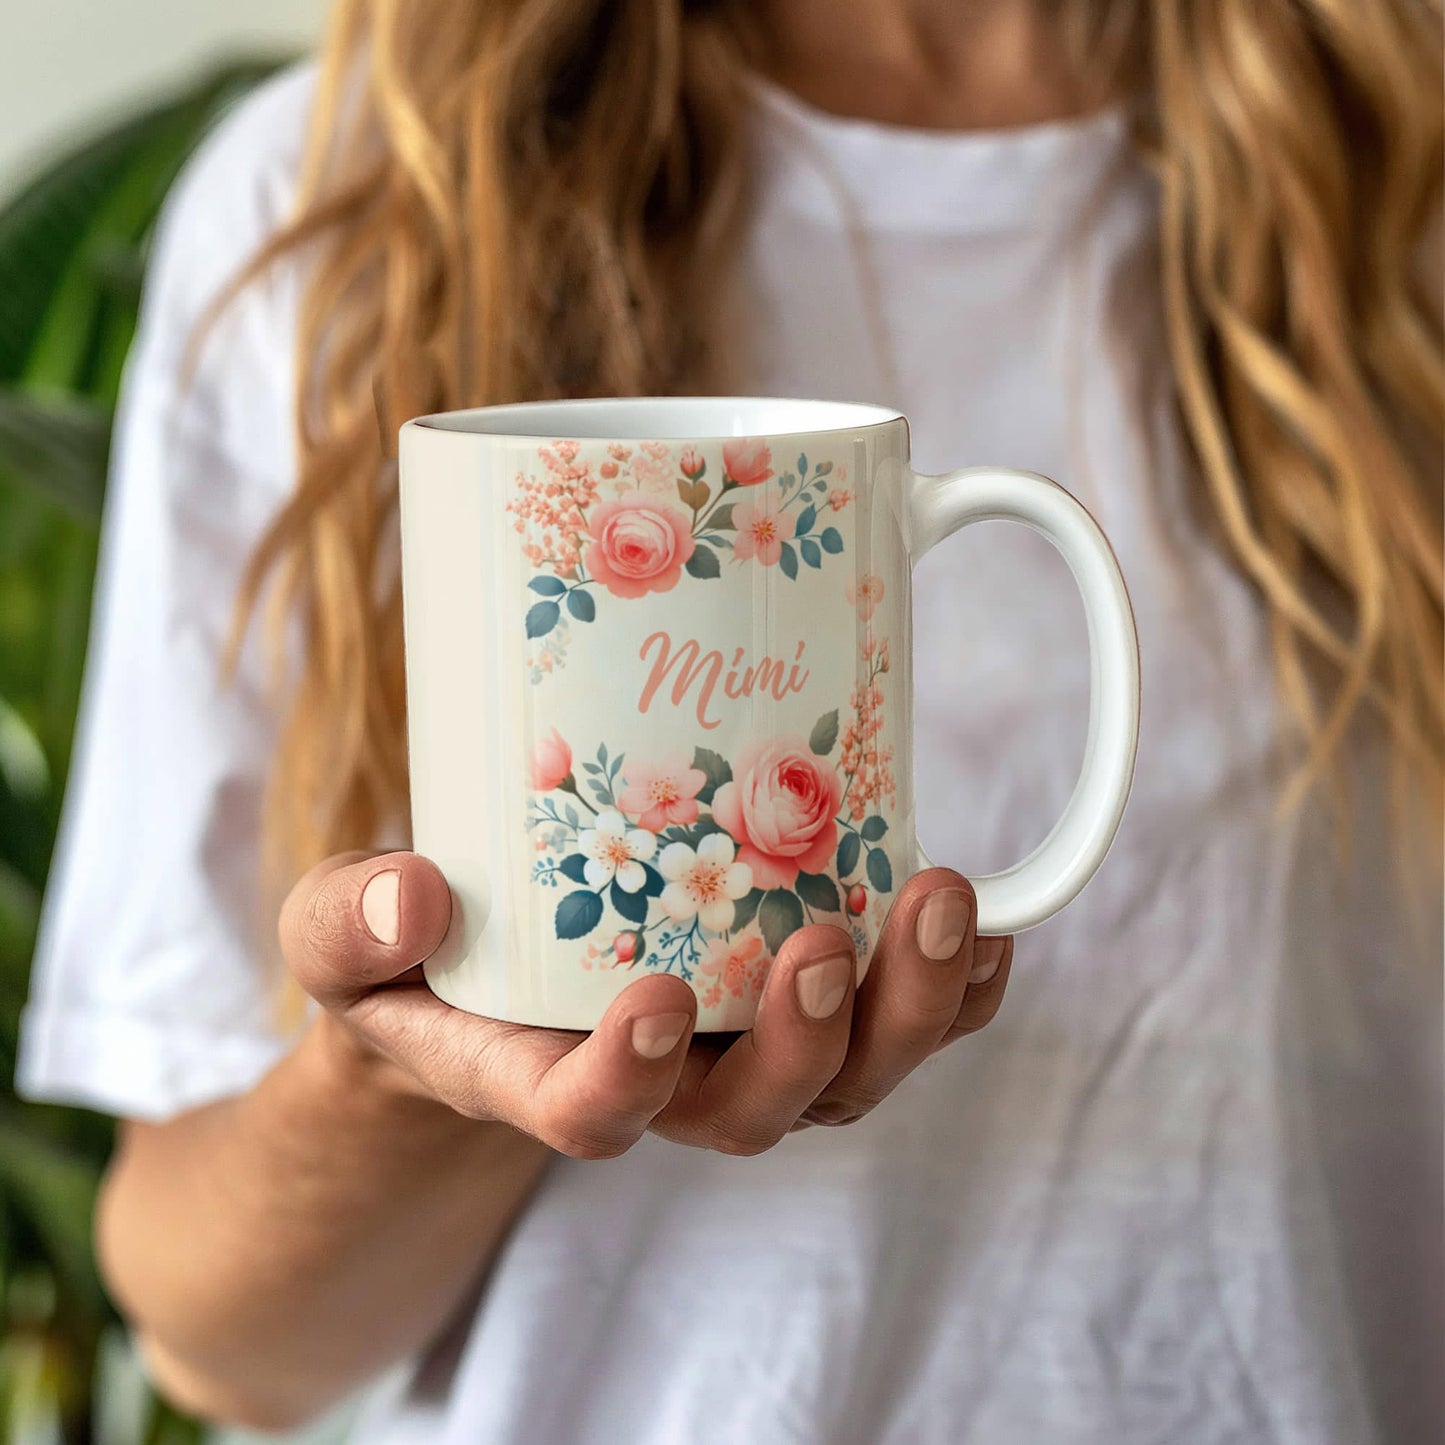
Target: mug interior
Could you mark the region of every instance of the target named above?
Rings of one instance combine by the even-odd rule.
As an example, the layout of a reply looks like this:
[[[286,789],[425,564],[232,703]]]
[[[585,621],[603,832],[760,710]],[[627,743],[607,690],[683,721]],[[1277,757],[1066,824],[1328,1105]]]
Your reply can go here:
[[[576,439],[629,440],[665,440],[786,436],[792,434],[858,430],[902,421],[902,413],[881,405],[798,399],[723,397],[667,397],[663,398],[606,398],[519,403],[443,413],[417,418],[416,425],[439,430],[524,439],[548,439],[560,436]]]

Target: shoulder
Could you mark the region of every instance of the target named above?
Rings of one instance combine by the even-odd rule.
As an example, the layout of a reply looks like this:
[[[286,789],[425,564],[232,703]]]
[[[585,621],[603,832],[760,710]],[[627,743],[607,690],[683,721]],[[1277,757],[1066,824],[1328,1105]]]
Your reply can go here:
[[[296,324],[302,276],[298,257],[286,256],[227,299],[227,292],[247,265],[294,213],[309,120],[316,87],[315,68],[309,64],[288,68],[247,95],[205,136],[166,197],[150,247],[138,333],[127,371],[122,436],[138,438],[141,446],[122,446],[118,472],[134,471],[127,463],[153,434],[161,452],[197,452],[203,446],[213,458],[207,477],[233,473],[268,483],[252,496],[263,512],[290,488],[295,466],[290,437]],[[148,484],[188,489],[184,469],[146,457]]]
[[[182,170],[165,201],[152,242],[147,284],[150,331],[163,333],[166,341],[183,348],[188,330],[293,213],[316,83],[315,66],[308,63],[287,68],[241,99],[206,136]]]

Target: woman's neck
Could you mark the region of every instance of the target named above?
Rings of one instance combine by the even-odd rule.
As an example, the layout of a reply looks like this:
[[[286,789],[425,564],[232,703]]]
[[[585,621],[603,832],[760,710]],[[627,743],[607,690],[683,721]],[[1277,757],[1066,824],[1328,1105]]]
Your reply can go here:
[[[764,74],[811,105],[828,112],[901,125],[953,130],[1015,127],[1076,116],[1102,103],[1103,97],[1090,94],[1072,70],[1058,31],[1030,0],[752,0],[757,40],[755,63]]]

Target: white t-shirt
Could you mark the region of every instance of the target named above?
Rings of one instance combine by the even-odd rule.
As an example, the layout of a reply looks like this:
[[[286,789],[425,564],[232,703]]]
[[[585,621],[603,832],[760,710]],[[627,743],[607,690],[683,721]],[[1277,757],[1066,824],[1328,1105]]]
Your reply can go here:
[[[1351,868],[1334,872],[1315,816],[1273,821],[1283,758],[1263,618],[1252,592],[1214,545],[1182,460],[1158,333],[1152,190],[1115,115],[1006,133],[939,135],[826,117],[763,87],[755,108],[759,183],[737,320],[754,392],[886,401],[907,410],[920,470],[992,461],[1052,474],[1089,504],[1114,542],[1137,608],[1145,697],[1137,786],[1112,856],[1064,915],[1021,939],[1006,1004],[994,1025],[930,1061],[859,1125],[794,1133],[761,1158],[733,1159],[647,1138],[620,1160],[554,1163],[469,1314],[371,1407],[358,1431],[364,1441],[630,1445],[930,1442],[1410,1442],[1441,1438],[1440,935],[1403,925],[1375,792],[1362,793]],[[217,289],[287,211],[313,77],[300,69],[251,98],[202,149],[167,207],[126,386],[80,742],[25,1030],[20,1082],[27,1093],[154,1120],[248,1087],[279,1055],[254,895],[260,789],[277,731],[258,648],[225,690],[216,669],[243,558],[293,482],[291,391],[297,275],[280,271],[227,312],[189,391],[178,374],[190,328]],[[1083,749],[1088,685],[1083,621],[1067,570],[1025,530],[989,525],[949,542],[919,567],[916,595],[918,800],[924,841],[938,858],[976,871],[1012,862],[1041,837],[1066,801]],[[868,321],[860,265],[877,275],[891,368]],[[842,177],[865,227],[855,245],[831,175]]]

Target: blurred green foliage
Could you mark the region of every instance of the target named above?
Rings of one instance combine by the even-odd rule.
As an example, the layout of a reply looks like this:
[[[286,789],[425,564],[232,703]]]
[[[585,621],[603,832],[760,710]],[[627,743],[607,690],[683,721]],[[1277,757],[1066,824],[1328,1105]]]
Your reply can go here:
[[[0,1441],[57,1440],[86,1445],[114,1432],[102,1429],[98,1363],[115,1320],[91,1262],[91,1219],[97,1183],[110,1145],[110,1122],[85,1111],[21,1103],[12,1093],[20,1015],[68,766],[88,630],[91,593],[112,420],[121,370],[134,330],[147,242],[166,191],[194,146],[235,100],[277,67],[260,61],[227,66],[165,104],[148,109],[63,156],[0,208]],[[152,1401],[134,1433],[148,1445],[195,1440],[198,1429]]]

